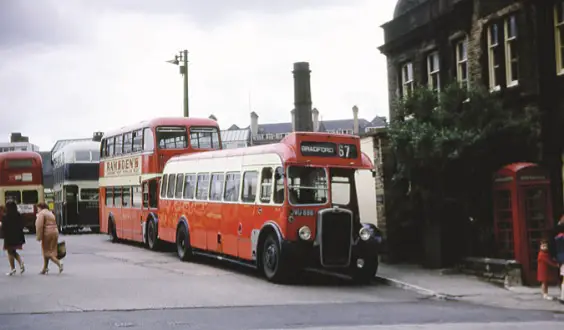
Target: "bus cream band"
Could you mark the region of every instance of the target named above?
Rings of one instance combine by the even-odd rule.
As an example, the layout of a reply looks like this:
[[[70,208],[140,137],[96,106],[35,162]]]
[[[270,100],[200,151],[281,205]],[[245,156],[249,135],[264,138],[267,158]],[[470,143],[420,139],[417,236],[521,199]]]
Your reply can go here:
[[[141,175],[141,156],[137,157],[131,157],[118,159],[108,160],[104,161],[104,176],[108,177],[112,177],[126,175]]]

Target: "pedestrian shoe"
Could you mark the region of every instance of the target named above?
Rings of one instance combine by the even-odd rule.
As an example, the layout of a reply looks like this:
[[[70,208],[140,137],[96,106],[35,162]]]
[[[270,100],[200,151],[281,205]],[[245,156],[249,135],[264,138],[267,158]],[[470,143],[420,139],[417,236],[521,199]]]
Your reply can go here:
[[[25,271],[25,265],[22,263],[20,267],[20,274],[23,274]]]
[[[41,270],[39,274],[42,275],[47,275],[49,271],[49,269],[44,269],[42,270]]]
[[[60,274],[63,272],[64,268],[63,262],[61,261],[60,260],[59,273]]]
[[[546,294],[543,294],[543,298],[547,300],[552,300],[550,301],[554,300],[554,297],[550,296]]]
[[[16,274],[16,270],[15,268],[11,270],[11,271],[5,274],[8,276],[12,276]]]

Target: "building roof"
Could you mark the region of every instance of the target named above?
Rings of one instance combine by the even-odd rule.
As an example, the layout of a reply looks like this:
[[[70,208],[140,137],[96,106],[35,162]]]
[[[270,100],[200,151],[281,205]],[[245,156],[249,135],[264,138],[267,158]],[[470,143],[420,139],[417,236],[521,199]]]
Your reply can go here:
[[[399,0],[396,4],[393,17],[396,18],[403,15],[418,6],[425,2],[429,1],[427,0]]]
[[[354,129],[354,119],[340,119],[338,120],[328,120],[320,121],[319,130],[321,132],[332,131],[336,131],[340,129]],[[269,134],[288,133],[293,131],[291,122],[284,123],[258,124],[258,134]],[[371,121],[359,117],[359,129],[361,134],[366,127],[382,127],[386,126],[386,118],[377,116]]]
[[[250,136],[250,129],[240,129],[234,130],[230,129],[228,130],[224,130],[220,131],[221,139],[222,142],[227,142],[244,141],[248,141]]]

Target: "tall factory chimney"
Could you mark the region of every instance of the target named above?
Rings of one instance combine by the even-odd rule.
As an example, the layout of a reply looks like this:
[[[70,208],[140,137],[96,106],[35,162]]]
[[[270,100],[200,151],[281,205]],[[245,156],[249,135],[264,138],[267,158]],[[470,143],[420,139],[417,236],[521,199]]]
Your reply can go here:
[[[309,62],[297,62],[293,64],[294,88],[295,121],[295,131],[304,131],[311,132],[313,131],[312,110],[312,104],[311,91]]]

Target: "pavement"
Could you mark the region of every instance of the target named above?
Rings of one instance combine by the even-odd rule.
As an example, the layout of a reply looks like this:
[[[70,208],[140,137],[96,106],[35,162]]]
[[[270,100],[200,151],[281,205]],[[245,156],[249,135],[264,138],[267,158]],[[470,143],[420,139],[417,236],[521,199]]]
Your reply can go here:
[[[415,265],[398,265],[380,264],[377,279],[382,283],[412,291],[427,296],[444,300],[459,301],[495,307],[528,310],[541,310],[557,312],[564,312],[564,306],[557,301],[548,301],[541,298],[540,287],[504,287],[496,283],[486,281],[475,276],[456,273],[449,271],[424,269]],[[548,294],[555,297],[560,297],[560,289],[556,286],[551,286]]]
[[[434,299],[430,295],[376,282],[366,286],[356,286],[343,279],[317,274],[307,274],[296,285],[276,285],[269,283],[252,270],[203,259],[188,263],[179,261],[173,251],[154,252],[134,244],[111,244],[104,235],[72,235],[61,237],[68,243],[64,274],[58,275],[54,266],[48,276],[39,275],[41,260],[39,244],[30,235],[23,251],[27,269],[26,274],[9,277],[0,275],[0,329],[58,329],[114,329],[118,328],[151,329],[402,329],[522,329],[541,325],[545,329],[561,328],[564,321],[564,314],[539,309],[525,310],[508,307],[493,307],[479,303]],[[383,265],[381,274],[391,276],[394,268]],[[7,261],[0,262],[0,273],[8,270]]]

